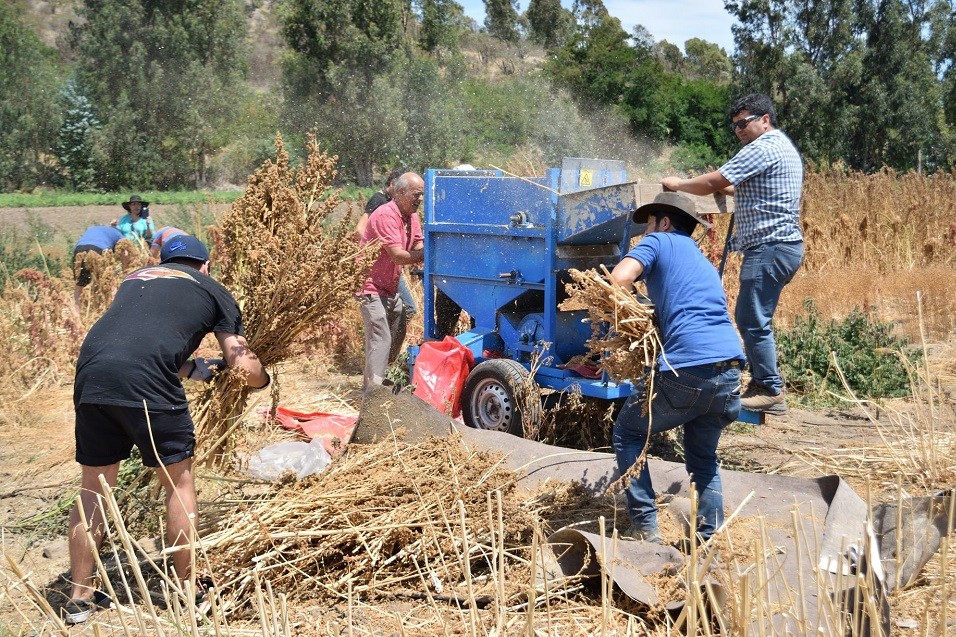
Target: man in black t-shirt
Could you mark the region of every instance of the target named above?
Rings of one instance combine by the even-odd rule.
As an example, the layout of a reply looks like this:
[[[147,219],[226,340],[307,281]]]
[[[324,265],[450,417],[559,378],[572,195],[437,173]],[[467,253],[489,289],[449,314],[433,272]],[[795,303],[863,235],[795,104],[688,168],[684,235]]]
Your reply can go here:
[[[101,494],[100,474],[111,486],[116,484],[120,462],[128,457],[134,444],[140,449],[144,465],[155,468],[166,493],[167,545],[188,545],[195,534],[197,511],[192,459],[196,440],[181,379],[209,381],[220,366],[238,367],[245,371],[248,385],[259,390],[269,385],[270,377],[245,340],[239,307],[230,292],[209,276],[209,256],[206,247],[194,236],[182,235],[168,240],[162,247],[160,265],[143,268],[125,277],[110,307],[92,327],[82,345],[77,363],[74,392],[76,457],[82,468],[81,500],[87,523],[92,531],[94,546],[89,545],[78,505],[71,511],[69,540],[72,583],[71,599],[64,608],[64,618],[69,625],[85,621],[106,596],[93,588],[94,552],[100,548],[105,520],[96,495]],[[207,333],[214,333],[226,359],[189,358]],[[178,578],[191,579],[191,548],[173,552],[173,562]]]

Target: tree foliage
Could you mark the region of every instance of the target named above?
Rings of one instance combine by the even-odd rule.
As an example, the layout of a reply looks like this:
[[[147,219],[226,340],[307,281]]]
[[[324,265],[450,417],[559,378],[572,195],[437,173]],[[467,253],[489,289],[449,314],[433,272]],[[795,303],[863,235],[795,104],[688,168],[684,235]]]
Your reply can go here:
[[[938,168],[951,166],[953,118],[946,115],[946,95],[952,84],[953,47],[946,44],[952,41],[953,8],[951,0],[812,0],[804,3],[790,0],[727,0],[724,5],[740,23],[734,27],[738,76],[735,84],[738,92],[757,90],[771,95],[779,106],[780,119],[807,158],[821,164],[840,163],[866,171],[878,170],[884,165],[903,170],[918,167]]]
[[[700,40],[689,41],[689,56],[685,57],[676,46],[655,43],[650,33],[642,26],[637,26],[631,36],[622,28],[619,20],[609,15],[601,0],[578,0],[575,4],[577,27],[571,38],[554,56],[545,69],[556,83],[568,89],[587,109],[589,104],[609,105],[627,120],[633,132],[643,139],[658,143],[668,142],[686,146],[687,167],[699,167],[718,162],[726,153],[728,138],[723,117],[726,108],[729,61],[718,47]]]
[[[57,98],[61,85],[60,74],[55,51],[43,44],[23,20],[18,10],[9,3],[0,3],[0,185],[5,189],[28,188],[48,181],[53,174],[49,153],[52,148],[61,116]]]
[[[140,187],[178,187],[205,183],[206,157],[227,143],[219,133],[235,114],[236,92],[242,90],[245,70],[244,42],[247,25],[241,0],[84,0],[80,12],[85,21],[74,27],[74,40],[78,56],[77,79],[102,126],[97,135],[98,186],[105,188]]]
[[[77,87],[75,80],[71,80],[64,87],[60,96],[64,111],[63,122],[59,128],[55,148],[61,171],[69,184],[77,191],[87,191],[94,190],[96,185],[96,170],[94,149],[95,135],[100,126],[89,100]]]
[[[415,168],[430,165],[443,165],[458,158],[460,151],[460,104],[454,73],[443,74],[436,60],[425,55],[443,48],[452,51],[458,36],[441,32],[457,30],[463,12],[455,2],[419,2],[420,20],[417,41],[424,51],[415,50],[409,19],[410,3],[399,1],[336,0],[325,4],[302,0],[292,0],[283,17],[285,38],[291,50],[283,69],[286,92],[285,119],[294,130],[316,129],[319,139],[340,157],[345,172],[361,185],[372,185],[374,168],[403,163]]]
[[[563,45],[571,35],[574,25],[574,17],[572,13],[561,6],[560,0],[531,0],[525,13],[525,17],[529,28],[529,39],[549,50],[557,48]]]
[[[420,16],[420,33],[418,41],[420,46],[424,51],[436,53],[446,50],[453,53],[459,51],[459,27],[464,17],[464,11],[461,5],[453,0],[418,0]]]
[[[515,42],[519,40],[517,0],[484,0],[486,14],[485,27],[490,34],[506,42]]]

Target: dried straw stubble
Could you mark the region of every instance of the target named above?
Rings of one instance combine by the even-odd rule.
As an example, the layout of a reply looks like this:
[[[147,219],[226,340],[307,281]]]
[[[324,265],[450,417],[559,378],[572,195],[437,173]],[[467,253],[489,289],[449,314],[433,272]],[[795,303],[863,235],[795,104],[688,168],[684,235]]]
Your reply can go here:
[[[259,501],[244,506],[222,521],[219,531],[202,542],[228,598],[239,604],[248,599],[255,573],[294,599],[317,597],[341,600],[351,592],[367,599],[409,588],[421,589],[421,583],[437,577],[446,592],[465,593],[457,588],[466,577],[465,560],[470,560],[472,573],[493,568],[492,520],[488,516],[487,493],[502,492],[509,568],[525,567],[519,557],[531,536],[534,520],[516,486],[515,474],[500,464],[500,458],[488,453],[469,452],[457,441],[435,437],[413,446],[392,439],[368,447],[353,445],[347,455],[337,460],[324,472],[299,482],[280,485]],[[473,550],[469,558],[462,556],[465,533]],[[462,529],[459,502],[463,504],[466,525]]]
[[[308,334],[321,334],[318,328],[332,323],[354,303],[353,298],[374,257],[374,250],[360,249],[351,237],[352,223],[351,214],[335,220],[332,215],[341,201],[332,190],[336,159],[321,152],[313,135],[307,141],[308,157],[303,165],[292,167],[280,135],[276,140],[276,161],[267,161],[250,177],[248,187],[224,217],[214,235],[214,262],[219,266],[219,280],[234,294],[242,311],[247,341],[265,366],[270,367],[290,357]],[[231,370],[200,396],[195,407],[198,449],[207,458],[229,447],[230,430],[246,404],[247,393],[241,373]],[[273,401],[277,401],[277,384],[273,389]]]

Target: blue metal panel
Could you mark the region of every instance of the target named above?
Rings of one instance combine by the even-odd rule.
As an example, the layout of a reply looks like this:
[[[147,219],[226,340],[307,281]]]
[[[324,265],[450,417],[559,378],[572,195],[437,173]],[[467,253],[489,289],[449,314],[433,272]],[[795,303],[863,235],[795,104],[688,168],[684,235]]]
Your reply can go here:
[[[501,234],[508,234],[513,226],[525,224],[536,227],[544,227],[552,213],[556,196],[546,184],[544,179],[526,180],[507,177],[445,175],[440,171],[436,171],[436,181],[432,196],[433,208],[425,220],[426,224],[457,223],[494,226]],[[511,219],[520,213],[524,215],[524,220],[516,223]]]
[[[558,227],[558,243],[564,245],[618,244],[626,232],[629,237],[636,234],[637,226],[632,223],[631,217],[640,200],[635,183],[631,182],[562,195],[557,201]]]
[[[625,162],[617,160],[589,159],[584,158],[563,158],[560,173],[560,193],[565,194],[623,183],[627,181],[627,175]]]
[[[427,255],[429,272],[437,276],[468,277],[472,279],[498,282],[508,280],[520,282],[541,283],[550,275],[543,237],[517,237],[513,236],[464,234],[460,232],[446,232],[441,228],[433,228],[429,233],[432,239],[431,249]]]
[[[761,412],[755,412],[743,409],[741,409],[738,414],[737,421],[757,425],[761,425],[765,424],[765,414]]]

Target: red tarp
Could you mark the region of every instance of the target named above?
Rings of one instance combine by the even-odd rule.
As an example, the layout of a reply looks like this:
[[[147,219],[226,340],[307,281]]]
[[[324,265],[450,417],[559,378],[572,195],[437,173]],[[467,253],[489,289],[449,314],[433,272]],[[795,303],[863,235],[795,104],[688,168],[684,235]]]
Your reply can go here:
[[[310,440],[319,438],[331,456],[340,456],[351,439],[357,424],[358,417],[318,412],[303,413],[278,406],[274,419],[284,428],[290,430],[297,431]]]

